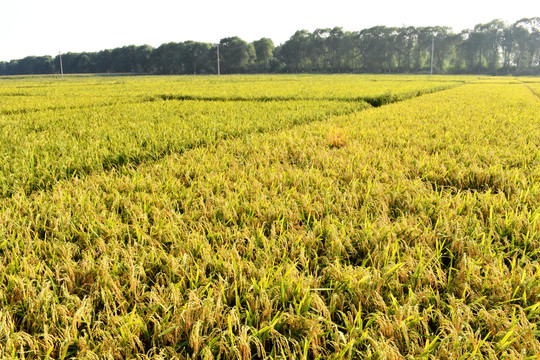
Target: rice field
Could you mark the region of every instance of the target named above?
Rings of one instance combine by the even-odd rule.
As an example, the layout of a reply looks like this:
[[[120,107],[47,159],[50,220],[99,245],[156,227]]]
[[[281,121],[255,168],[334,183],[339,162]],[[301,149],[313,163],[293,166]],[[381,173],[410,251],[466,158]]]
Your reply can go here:
[[[273,75],[268,76],[144,77],[4,78],[0,82],[0,358],[29,359],[416,359],[536,359],[540,351],[540,120],[539,79],[441,76]]]

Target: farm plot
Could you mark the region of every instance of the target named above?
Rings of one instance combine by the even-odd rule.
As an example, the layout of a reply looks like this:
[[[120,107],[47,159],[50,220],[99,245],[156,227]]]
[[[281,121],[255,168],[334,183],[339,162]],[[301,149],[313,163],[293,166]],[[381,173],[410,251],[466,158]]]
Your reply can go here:
[[[481,82],[377,108],[331,116],[325,112],[324,119],[216,138],[157,158],[89,172],[84,178],[55,179],[47,189],[28,192],[22,187],[0,202],[0,342],[7,356],[33,358],[53,357],[112,358],[390,358],[534,358],[540,351],[540,277],[539,273],[540,209],[540,102],[525,85]],[[178,106],[175,102],[162,101],[143,106]],[[268,104],[258,101],[249,111]]]
[[[170,77],[102,78],[90,77],[67,78],[63,80],[47,78],[16,79],[0,81],[0,98],[2,102],[0,114],[18,114],[43,110],[77,109],[87,107],[113,106],[118,104],[133,103],[165,98],[200,100],[254,100],[258,101],[279,100],[358,100],[383,101],[397,100],[439,90],[472,81],[476,77],[434,77],[390,76],[354,76],[348,75],[314,76],[297,75],[293,76],[274,76],[188,77],[184,76]]]
[[[2,196],[9,196],[19,189],[29,192],[48,187],[59,179],[85,175],[93,171],[104,170],[128,164],[136,165],[142,161],[156,159],[171,153],[179,153],[195,146],[207,145],[220,139],[240,136],[256,132],[273,131],[313,121],[320,121],[332,115],[351,113],[363,110],[371,106],[365,102],[291,101],[258,103],[246,102],[237,103],[229,102],[179,101],[157,102],[118,105],[113,107],[75,109],[58,112],[50,110],[4,118],[0,128],[0,159],[4,159],[0,167],[0,190]]]
[[[19,189],[28,192],[46,188],[58,180],[127,164],[135,165],[148,159],[156,159],[162,156],[218,140],[256,132],[275,130],[313,121],[320,121],[330,116],[358,112],[370,106],[362,98],[379,105],[462,83],[453,79],[415,80],[405,77],[400,81],[377,81],[360,77],[355,84],[352,76],[330,77],[284,77],[282,81],[273,81],[281,77],[266,77],[200,78],[196,77],[158,78],[138,78],[106,82],[108,79],[77,78],[64,83],[53,83],[51,79],[41,79],[34,85],[28,80],[5,84],[1,88],[5,95],[7,90],[28,89],[28,96],[4,96],[0,114],[0,197],[9,196]],[[59,94],[64,94],[63,101],[52,107],[51,103],[59,99]],[[48,100],[41,103],[41,96]]]

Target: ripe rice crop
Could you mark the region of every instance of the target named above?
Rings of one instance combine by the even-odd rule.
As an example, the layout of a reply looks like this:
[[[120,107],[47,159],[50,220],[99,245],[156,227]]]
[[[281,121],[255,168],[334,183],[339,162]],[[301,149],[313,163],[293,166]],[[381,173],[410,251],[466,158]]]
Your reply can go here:
[[[406,358],[534,358],[540,351],[540,275],[539,271],[540,213],[540,103],[526,82],[507,78],[471,79],[457,87],[377,107],[362,102],[321,99],[250,101],[233,99],[245,89],[220,100],[162,100],[127,103],[91,110],[78,109],[48,110],[2,117],[5,143],[13,133],[10,150],[3,155],[11,167],[0,174],[5,188],[0,206],[0,342],[3,356],[15,358],[297,358],[353,358],[395,359]],[[28,151],[43,156],[45,166],[31,172],[32,164],[21,160]],[[85,176],[69,176],[61,171],[69,159]],[[132,154],[111,166],[103,165],[115,154]],[[49,149],[69,145],[66,159]],[[182,93],[164,88],[146,96]],[[48,185],[25,186],[36,177]],[[298,79],[317,83],[319,76]],[[223,77],[234,86],[235,77]],[[394,94],[400,94],[398,76]],[[45,169],[56,175],[44,178]]]
[[[127,164],[135,164],[220,139],[256,132],[271,131],[313,121],[319,121],[329,116],[357,112],[369,107],[365,100],[381,103],[396,100],[458,84],[456,80],[383,81],[384,86],[373,80],[361,78],[354,84],[352,76],[343,76],[331,83],[331,77],[271,77],[267,79],[263,77],[202,78],[198,77],[154,78],[137,78],[127,81],[114,81],[90,78],[76,79],[63,83],[45,78],[35,84],[30,80],[25,80],[20,84],[14,80],[0,87],[4,95],[0,118],[0,158],[4,160],[0,167],[0,196],[9,196],[19,189],[29,192],[46,188],[58,180]],[[27,91],[27,96],[5,96],[22,90]]]
[[[84,107],[110,106],[125,103],[133,103],[169,97],[196,100],[320,100],[339,100],[348,101],[371,99],[375,101],[382,96],[400,98],[415,96],[421,93],[434,91],[471,81],[474,77],[443,77],[395,76],[366,76],[334,75],[328,76],[280,75],[278,76],[239,76],[217,77],[181,76],[157,77],[113,78],[84,77],[68,78],[61,82],[47,77],[9,80],[0,81],[0,96],[2,100],[1,114],[18,114],[43,110],[78,109]]]
[[[59,111],[47,110],[5,117],[0,132],[2,146],[0,153],[4,161],[0,168],[0,195],[9,196],[19,189],[29,192],[46,188],[58,180],[129,164],[136,165],[142,161],[156,159],[171,153],[178,153],[193,147],[211,143],[224,138],[235,137],[257,132],[268,132],[312,121],[320,121],[331,115],[351,113],[370,107],[366,102],[304,101],[289,101],[258,103],[243,102],[168,101],[146,102],[94,108],[71,109]]]

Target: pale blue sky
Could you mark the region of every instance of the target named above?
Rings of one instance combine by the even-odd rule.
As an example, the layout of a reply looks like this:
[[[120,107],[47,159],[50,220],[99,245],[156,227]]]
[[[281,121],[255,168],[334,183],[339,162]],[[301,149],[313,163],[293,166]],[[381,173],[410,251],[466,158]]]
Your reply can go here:
[[[207,42],[216,42],[225,37],[238,36],[249,42],[264,37],[270,37],[276,45],[285,41],[297,30],[341,26],[346,30],[359,30],[377,25],[397,26],[408,25],[418,26],[439,25],[451,26],[456,32],[498,18],[508,22],[513,22],[524,17],[540,16],[540,1],[523,0],[499,1],[454,0],[448,3],[424,0],[400,1],[396,0],[370,1],[335,0],[329,1],[313,0],[309,1],[277,0],[264,1],[232,0],[199,0],[183,1],[161,0],[144,1],[136,0],[96,0],[90,1],[68,0],[0,0],[0,62],[32,55],[56,55],[59,51],[68,52],[94,51],[133,44],[138,45],[147,44],[156,47],[165,42],[193,40]]]

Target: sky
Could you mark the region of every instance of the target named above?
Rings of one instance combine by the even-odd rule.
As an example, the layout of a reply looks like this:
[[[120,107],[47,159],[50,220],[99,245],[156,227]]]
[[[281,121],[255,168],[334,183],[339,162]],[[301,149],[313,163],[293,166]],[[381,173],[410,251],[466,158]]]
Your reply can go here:
[[[90,52],[130,45],[140,45],[147,44],[155,47],[168,42],[180,42],[190,40],[214,43],[225,37],[237,36],[249,42],[265,37],[271,38],[276,46],[286,41],[299,29],[311,30],[339,26],[346,31],[357,31],[378,25],[393,26],[451,26],[456,33],[464,29],[472,29],[475,25],[497,19],[512,23],[522,18],[540,16],[540,1],[536,0],[453,0],[449,2],[421,0],[380,0],[376,1],[346,0],[273,0],[269,1],[245,0],[192,0],[188,1],[158,0],[147,1],[133,0],[0,0],[0,62],[29,56],[56,55],[60,52]]]

